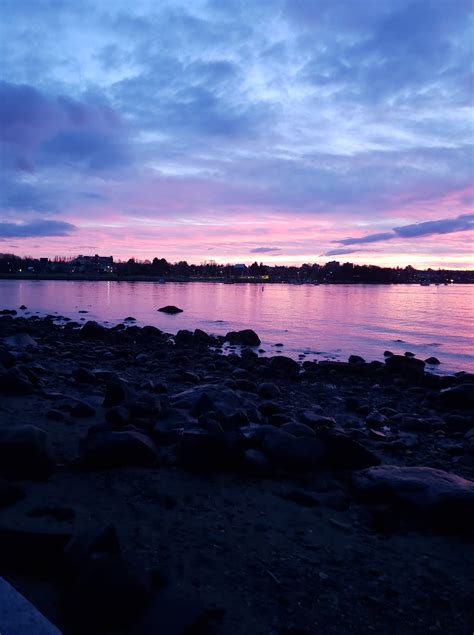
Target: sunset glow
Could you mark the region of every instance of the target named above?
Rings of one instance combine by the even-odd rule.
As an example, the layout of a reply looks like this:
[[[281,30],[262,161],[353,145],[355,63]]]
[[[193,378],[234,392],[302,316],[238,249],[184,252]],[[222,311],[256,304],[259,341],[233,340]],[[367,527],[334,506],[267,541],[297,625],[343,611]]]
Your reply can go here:
[[[460,268],[473,267],[473,231],[472,76],[468,75],[472,53],[470,2],[466,0],[440,1],[376,0],[259,2],[232,1],[154,2],[19,2],[4,0],[1,5],[3,71],[0,86],[1,159],[0,252],[44,256],[97,253],[122,258],[232,262],[297,264],[335,259],[379,265]]]

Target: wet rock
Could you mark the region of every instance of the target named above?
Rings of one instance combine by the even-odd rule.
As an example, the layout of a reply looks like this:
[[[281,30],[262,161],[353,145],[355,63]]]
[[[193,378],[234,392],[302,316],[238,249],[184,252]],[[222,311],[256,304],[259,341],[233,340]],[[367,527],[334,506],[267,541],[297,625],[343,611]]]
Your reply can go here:
[[[158,454],[155,444],[149,437],[136,431],[126,430],[127,431],[99,432],[84,439],[81,445],[83,463],[89,467],[117,467],[129,465],[149,466],[157,462]]]
[[[167,305],[158,309],[159,312],[162,312],[168,314],[177,314],[183,312],[183,310],[175,306],[171,305]]]
[[[271,357],[270,360],[269,365],[272,370],[281,375],[286,375],[293,376],[299,373],[300,367],[298,363],[294,360],[285,356]]]
[[[20,479],[43,479],[49,477],[55,466],[53,452],[48,434],[35,426],[27,425],[20,425],[13,427],[0,427],[0,475]]]
[[[426,364],[431,365],[438,365],[441,363],[439,359],[433,356],[430,357],[424,360]]]
[[[342,469],[355,470],[380,464],[380,458],[367,448],[345,435],[337,431],[319,429],[318,436],[326,446],[326,452],[324,458],[324,463],[335,469]]]
[[[397,355],[387,356],[385,360],[385,364],[388,371],[395,374],[410,376],[422,376],[424,372],[425,362],[412,357]]]
[[[7,480],[0,478],[0,509],[13,505],[17,502],[25,498],[25,493],[23,489],[19,486]]]
[[[233,331],[227,333],[224,340],[234,344],[249,346],[259,346],[261,343],[260,339],[254,331],[250,329],[245,329],[237,332]]]
[[[263,452],[267,455],[273,467],[294,472],[305,472],[313,469],[319,464],[324,452],[324,446],[318,439],[309,437],[298,437],[278,429],[270,429],[265,436],[262,445]]]
[[[192,344],[194,340],[194,336],[192,331],[186,330],[182,329],[184,330],[179,330],[176,334],[174,339],[175,339],[176,344],[181,345]]]
[[[107,334],[107,329],[95,321],[87,321],[81,329],[79,333],[81,337],[85,339],[96,340],[102,340]]]
[[[194,340],[196,343],[209,344],[213,342],[213,338],[208,334],[204,331],[200,329],[195,329],[194,332]]]
[[[383,465],[367,469],[353,474],[353,484],[355,493],[362,501],[393,505],[400,513],[417,520],[437,528],[471,533],[474,528],[474,482],[442,470],[426,467],[404,467],[389,465]]]
[[[243,391],[252,393],[256,393],[257,391],[257,387],[256,383],[247,379],[237,379],[235,383],[236,387],[236,389]]]
[[[367,416],[365,422],[368,428],[378,428],[386,425],[388,421],[387,417],[376,410],[374,410]]]
[[[365,363],[365,359],[360,356],[356,355],[350,355],[348,359],[348,362],[351,364],[358,364]]]
[[[465,410],[474,409],[474,384],[464,383],[453,387],[442,390],[439,394],[438,401],[439,406],[444,409],[454,409]]]

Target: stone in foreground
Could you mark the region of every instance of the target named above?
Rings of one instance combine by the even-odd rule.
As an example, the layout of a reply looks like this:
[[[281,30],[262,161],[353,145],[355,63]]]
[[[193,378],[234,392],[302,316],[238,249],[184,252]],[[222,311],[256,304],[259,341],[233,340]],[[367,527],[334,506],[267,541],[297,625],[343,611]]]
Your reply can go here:
[[[353,484],[356,495],[367,502],[391,505],[413,520],[420,520],[425,524],[441,529],[452,531],[468,532],[474,530],[474,482],[442,470],[426,467],[404,467],[389,465],[382,465],[354,473]]]

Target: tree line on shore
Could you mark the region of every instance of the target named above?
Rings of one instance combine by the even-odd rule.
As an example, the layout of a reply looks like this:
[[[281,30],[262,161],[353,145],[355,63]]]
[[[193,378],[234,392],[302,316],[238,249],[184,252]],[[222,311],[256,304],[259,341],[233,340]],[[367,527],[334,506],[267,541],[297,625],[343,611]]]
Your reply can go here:
[[[382,267],[374,265],[359,265],[348,262],[342,264],[337,261],[332,261],[323,265],[315,264],[304,264],[300,266],[270,265],[255,262],[250,265],[219,264],[213,261],[203,263],[196,265],[183,261],[172,263],[163,258],[142,261],[132,258],[126,261],[116,261],[107,271],[98,265],[99,257],[90,257],[90,263],[79,267],[75,263],[78,259],[65,257],[45,258],[21,257],[11,254],[0,254],[0,274],[4,275],[71,276],[87,276],[111,278],[144,277],[154,277],[164,279],[210,279],[233,281],[240,280],[270,282],[343,283],[418,283],[422,282],[437,283],[474,283],[474,270],[427,269],[423,270],[409,266],[403,267]]]

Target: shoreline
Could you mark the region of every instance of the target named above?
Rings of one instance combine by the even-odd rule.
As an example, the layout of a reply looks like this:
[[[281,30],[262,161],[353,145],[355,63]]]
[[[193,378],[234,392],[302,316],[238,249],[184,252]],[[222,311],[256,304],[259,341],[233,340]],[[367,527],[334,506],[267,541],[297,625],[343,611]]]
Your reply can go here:
[[[106,282],[154,282],[158,284],[169,283],[199,282],[220,283],[227,284],[229,279],[220,277],[216,278],[208,277],[199,278],[174,276],[170,277],[162,276],[139,276],[96,275],[76,274],[29,274],[25,273],[17,274],[0,273],[0,280],[26,280],[49,281],[47,280]],[[407,282],[373,282],[365,281],[361,282],[340,280],[336,281],[322,281],[316,283],[312,281],[303,281],[296,283],[286,280],[272,280],[245,278],[230,278],[230,284],[282,284],[294,286],[304,286],[351,285],[355,286],[364,285],[375,286],[379,285],[390,286],[408,285],[412,286],[445,286],[444,283],[437,283],[433,282],[428,285],[422,285],[419,281]],[[453,281],[446,286],[457,285],[469,285],[474,283],[467,281]]]
[[[234,635],[243,631],[257,635],[306,633],[385,632],[393,626],[411,633],[464,633],[474,623],[472,558],[474,545],[474,375],[460,371],[453,375],[429,375],[419,359],[395,355],[383,362],[298,362],[284,356],[258,357],[251,349],[258,336],[250,330],[226,336],[243,350],[241,355],[220,355],[222,340],[197,329],[172,336],[152,327],[126,326],[107,328],[92,322],[61,327],[46,318],[2,315],[0,321],[0,469],[5,481],[0,526],[0,572],[67,634],[153,634],[150,624],[169,623],[167,634],[184,632],[183,618],[202,623],[203,633]],[[128,628],[114,626],[106,590],[93,584],[96,577],[110,585],[121,579],[127,593],[114,607]],[[2,437],[1,429],[22,430],[23,444]],[[75,535],[74,559],[63,544]],[[48,566],[38,557],[46,549]]]

